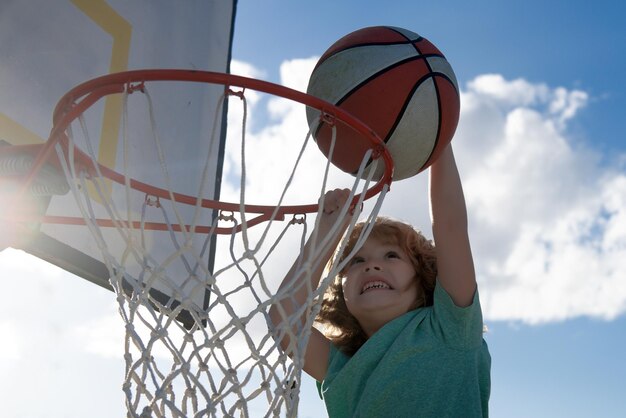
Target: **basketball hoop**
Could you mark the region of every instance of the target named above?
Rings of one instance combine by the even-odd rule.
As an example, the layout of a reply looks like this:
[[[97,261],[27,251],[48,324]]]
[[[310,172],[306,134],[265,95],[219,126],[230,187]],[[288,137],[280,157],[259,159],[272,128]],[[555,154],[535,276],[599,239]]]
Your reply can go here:
[[[333,266],[317,289],[308,289],[306,324],[291,340],[299,342],[284,352],[272,336],[291,334],[290,325],[268,331],[267,308],[295,292],[298,286],[275,295],[287,257],[297,257],[293,242],[301,247],[320,208],[317,202],[332,185],[334,166],[325,157],[316,188],[299,191],[312,197],[309,203],[287,201],[300,177],[312,178],[312,172],[299,172],[314,126],[309,129],[302,144],[294,142],[297,153],[292,169],[285,165],[286,179],[267,179],[277,191],[275,203],[247,204],[246,139],[246,92],[255,91],[308,108],[319,115],[317,124],[329,126],[332,131],[339,124],[355,131],[368,149],[358,172],[340,187],[351,189],[351,198],[342,210],[346,213],[371,198],[376,201],[360,217],[375,218],[391,182],[394,165],[385,144],[372,130],[344,110],[312,96],[279,85],[235,75],[189,70],[138,70],[107,75],[86,82],[69,91],[54,108],[53,127],[48,142],[38,146],[0,146],[0,162],[28,156],[29,174],[20,173],[22,197],[36,182],[55,181],[56,188],[44,188],[50,195],[72,192],[80,216],[45,214],[34,221],[78,226],[89,229],[107,267],[125,326],[125,379],[123,387],[130,417],[245,416],[296,416],[304,350],[325,289],[342,265]],[[214,121],[221,120],[224,101],[233,98],[243,103],[239,195],[239,202],[224,202],[205,192],[207,177],[201,169],[191,190],[178,190],[168,152],[174,148],[160,137],[150,92],[153,86],[163,83],[192,83],[222,90],[221,102],[215,105],[215,114],[206,116]],[[117,156],[118,168],[101,163],[89,133],[88,114],[106,97],[122,95],[124,106],[124,122]],[[134,150],[136,138],[128,108],[129,95],[145,95],[143,112],[149,120],[146,136],[152,138],[150,153]],[[300,260],[303,276],[309,266],[321,258],[341,230],[337,224],[331,236],[318,238],[309,260]],[[151,163],[160,180],[157,185],[133,176],[134,165],[152,155],[156,158]],[[216,147],[220,133],[214,131],[205,150],[207,167],[212,153],[224,152]],[[207,264],[207,248],[216,245],[220,263],[211,270]],[[372,181],[372,161],[385,164],[381,179]],[[63,182],[41,173],[51,167],[63,176]],[[33,222],[13,210],[12,222]],[[353,228],[359,214],[353,214],[349,230]]]

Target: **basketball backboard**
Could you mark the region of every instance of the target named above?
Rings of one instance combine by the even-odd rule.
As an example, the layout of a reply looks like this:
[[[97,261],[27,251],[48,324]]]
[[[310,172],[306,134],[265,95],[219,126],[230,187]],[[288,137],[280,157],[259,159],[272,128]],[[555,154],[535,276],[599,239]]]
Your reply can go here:
[[[128,70],[150,68],[178,68],[225,72],[229,71],[232,38],[236,1],[223,0],[172,2],[161,0],[63,0],[51,2],[47,0],[17,1],[3,1],[0,7],[0,36],[4,46],[0,52],[0,74],[3,93],[0,97],[0,141],[13,145],[43,143],[48,137],[52,124],[52,113],[58,100],[74,86],[101,75]],[[22,245],[24,250],[103,287],[110,288],[108,272],[96,243],[84,226],[41,224],[34,238]],[[179,132],[170,154],[182,162],[174,176],[180,184],[178,190],[185,193],[186,178],[195,176],[204,160],[195,157],[202,154],[213,129],[212,123],[219,89],[199,89],[191,92],[194,99],[168,109],[168,117],[181,119],[189,129]],[[100,163],[115,170],[119,163],[120,131],[122,124],[122,100],[118,97],[109,97],[97,109],[100,115],[92,132],[98,137],[93,138]],[[73,195],[67,194],[45,200],[46,215],[77,215]],[[220,190],[221,162],[219,156],[211,162],[212,189],[208,194],[218,198]],[[176,101],[176,93],[164,87],[153,100]],[[218,138],[223,141],[225,129],[224,117],[217,120]],[[157,182],[148,169],[137,176],[148,183]],[[153,231],[148,239],[158,245],[162,232]],[[206,250],[206,262],[211,266],[213,249]]]

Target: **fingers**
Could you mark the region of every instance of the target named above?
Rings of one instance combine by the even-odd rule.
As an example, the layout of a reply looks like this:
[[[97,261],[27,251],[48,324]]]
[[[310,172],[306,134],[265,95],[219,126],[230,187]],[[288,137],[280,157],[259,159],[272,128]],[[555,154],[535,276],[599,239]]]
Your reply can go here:
[[[350,197],[350,189],[335,189],[330,191],[326,192],[323,198],[323,214],[332,214],[336,212],[340,211]]]

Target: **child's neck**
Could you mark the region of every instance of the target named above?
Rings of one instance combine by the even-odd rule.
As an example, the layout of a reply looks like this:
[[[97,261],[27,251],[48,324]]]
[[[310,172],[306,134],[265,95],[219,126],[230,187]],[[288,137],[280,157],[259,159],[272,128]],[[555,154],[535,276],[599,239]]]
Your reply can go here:
[[[383,310],[385,311],[378,310],[370,315],[363,315],[363,317],[358,319],[359,324],[367,336],[369,338],[388,323],[397,318],[401,316],[405,313],[399,313],[396,311],[391,309],[389,310]]]

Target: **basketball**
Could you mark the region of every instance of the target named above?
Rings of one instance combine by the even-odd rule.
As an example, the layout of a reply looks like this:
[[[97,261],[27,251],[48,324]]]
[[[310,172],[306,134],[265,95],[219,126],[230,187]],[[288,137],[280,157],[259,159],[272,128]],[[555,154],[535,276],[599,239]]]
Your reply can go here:
[[[458,122],[460,106],[459,92],[456,78],[451,66],[439,49],[426,39],[404,28],[378,26],[360,29],[345,36],[333,44],[321,57],[314,68],[308,84],[307,93],[327,101],[347,111],[370,127],[386,143],[394,162],[394,181],[414,176],[434,162],[453,137]],[[336,142],[331,158],[332,163],[344,171],[353,174],[357,173],[364,155],[370,146],[359,134],[347,127],[337,124]],[[319,148],[328,158],[332,137],[332,128],[327,124],[318,124],[319,111],[308,108],[307,119]],[[375,169],[373,179],[381,178],[383,171],[382,162]]]

